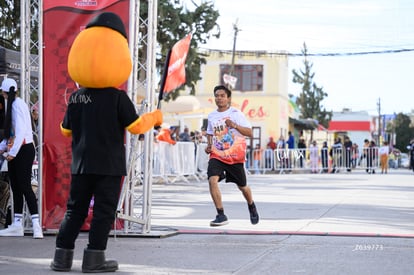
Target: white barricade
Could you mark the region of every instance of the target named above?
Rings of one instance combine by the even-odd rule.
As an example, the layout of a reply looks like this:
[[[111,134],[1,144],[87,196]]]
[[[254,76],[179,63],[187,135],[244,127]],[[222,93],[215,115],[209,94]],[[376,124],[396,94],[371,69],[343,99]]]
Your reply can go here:
[[[161,178],[165,181],[168,182],[167,171],[169,171],[172,169],[168,166],[171,162],[170,157],[171,147],[170,149],[171,144],[170,144],[166,142],[160,141],[158,142],[154,142],[154,146],[153,151],[154,155],[153,160],[154,160],[153,167],[153,177],[157,177]]]
[[[188,177],[193,177],[198,180],[196,167],[195,146],[193,142],[178,142],[174,145],[168,143],[166,142],[161,141],[154,143],[154,153],[153,176],[161,178],[168,182],[173,182],[181,179],[188,182]]]
[[[201,143],[196,146],[196,166],[197,172],[196,172],[199,178],[206,179],[207,177],[207,170],[208,166],[209,156],[205,151],[206,147],[207,147],[207,143]]]
[[[196,166],[195,155],[196,151],[195,144],[192,142],[177,142],[175,146],[176,147],[178,152],[177,155],[177,159],[178,167],[177,171],[179,176],[184,177],[185,180],[188,180],[184,176],[194,177],[198,182],[199,180],[196,174]]]
[[[308,148],[304,149],[280,149],[252,150],[247,152],[245,166],[248,173],[256,174],[275,173],[307,172],[316,173],[334,173],[350,171],[357,169],[362,169],[368,172],[372,172],[379,167],[378,147],[366,148],[358,152],[352,152],[342,147],[329,149],[325,148],[312,149]],[[191,142],[178,142],[174,145],[162,141],[154,143],[154,152],[153,177],[161,178],[165,181],[172,182],[180,180],[187,181],[191,176],[198,181],[206,178],[209,156],[205,151],[207,144],[195,144]]]
[[[325,148],[287,149],[277,149],[273,150],[269,149],[264,150],[258,149],[248,151],[246,155],[246,167],[248,171],[254,174],[262,174],[270,172],[281,173],[285,173],[299,171],[317,173],[337,173],[341,171],[346,171],[350,172],[354,169],[363,169],[368,172],[372,172],[379,167],[378,147],[366,148],[362,153],[349,150],[341,147],[329,149]]]

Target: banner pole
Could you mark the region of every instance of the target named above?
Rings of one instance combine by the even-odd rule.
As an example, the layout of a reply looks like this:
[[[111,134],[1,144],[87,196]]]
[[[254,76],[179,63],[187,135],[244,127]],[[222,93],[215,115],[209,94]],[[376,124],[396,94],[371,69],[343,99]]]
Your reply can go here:
[[[161,81],[160,89],[158,99],[157,109],[160,109],[161,107],[161,102],[163,98],[164,94],[164,90],[166,81],[168,75],[168,71],[169,63],[171,55],[172,50],[170,49],[167,54],[166,59],[164,66],[164,69]]]

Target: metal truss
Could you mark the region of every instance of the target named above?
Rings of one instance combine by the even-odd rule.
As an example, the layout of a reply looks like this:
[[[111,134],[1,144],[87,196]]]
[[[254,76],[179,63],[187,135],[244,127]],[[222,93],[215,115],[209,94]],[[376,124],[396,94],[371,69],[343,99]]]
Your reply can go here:
[[[152,185],[153,142],[153,133],[150,131],[145,134],[144,142],[140,142],[136,135],[127,135],[128,173],[124,180],[121,191],[116,217],[123,220],[123,227],[121,231],[116,230],[115,232],[126,234],[148,234],[151,230]],[[139,91],[145,91],[145,99],[139,102],[139,114],[153,110],[155,105],[155,79],[156,73],[155,56],[157,21],[157,10],[158,0],[148,0],[148,18],[144,19],[139,16],[140,6],[138,1],[130,1],[130,44],[132,52],[133,64],[133,72],[128,86],[131,99],[135,102],[139,99]],[[146,49],[144,62],[139,57],[139,52]]]
[[[41,95],[43,79],[42,69],[42,53],[41,46],[43,42],[42,35],[42,0],[32,0],[28,1],[20,1],[21,27],[21,42],[20,60],[21,64],[20,85],[20,96],[29,106],[31,110],[36,103],[39,115],[38,124],[39,131],[34,130],[33,134],[39,139],[39,148],[36,148],[36,158],[39,164],[42,162],[42,152],[41,148],[42,134],[42,118],[43,114],[42,109],[42,97]],[[32,185],[37,183],[37,193],[39,208],[39,213],[42,217],[42,183],[42,174],[39,169],[41,165],[38,165],[33,174],[32,179]],[[25,225],[26,229],[31,229],[30,225],[31,221],[27,214],[26,216]],[[32,40],[31,35],[32,31],[37,31],[38,36],[38,40]],[[38,29],[33,30],[32,27],[38,25]],[[35,52],[37,54],[31,54],[31,52]]]

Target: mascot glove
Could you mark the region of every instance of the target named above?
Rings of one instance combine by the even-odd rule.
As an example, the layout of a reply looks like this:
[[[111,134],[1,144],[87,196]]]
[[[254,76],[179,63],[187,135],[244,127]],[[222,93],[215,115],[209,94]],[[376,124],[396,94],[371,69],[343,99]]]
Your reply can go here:
[[[133,134],[139,134],[144,133],[151,129],[152,127],[156,126],[161,125],[163,121],[163,117],[161,111],[159,110],[155,110],[155,111],[147,113],[142,115],[134,122],[129,126],[127,128],[128,131]]]
[[[163,122],[163,115],[161,111],[161,110],[158,109],[152,112],[151,113],[153,114],[156,121],[155,124],[155,126],[160,126]]]

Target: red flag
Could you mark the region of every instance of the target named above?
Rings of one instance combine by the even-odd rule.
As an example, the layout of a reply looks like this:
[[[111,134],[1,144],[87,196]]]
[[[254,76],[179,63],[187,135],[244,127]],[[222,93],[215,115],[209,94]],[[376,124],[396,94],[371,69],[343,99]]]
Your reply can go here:
[[[162,90],[165,94],[166,93],[170,92],[186,82],[185,67],[186,58],[188,53],[189,48],[191,39],[191,34],[188,34],[187,36],[176,43],[173,47],[171,51],[170,59],[166,61],[168,64],[167,74],[164,87]]]

